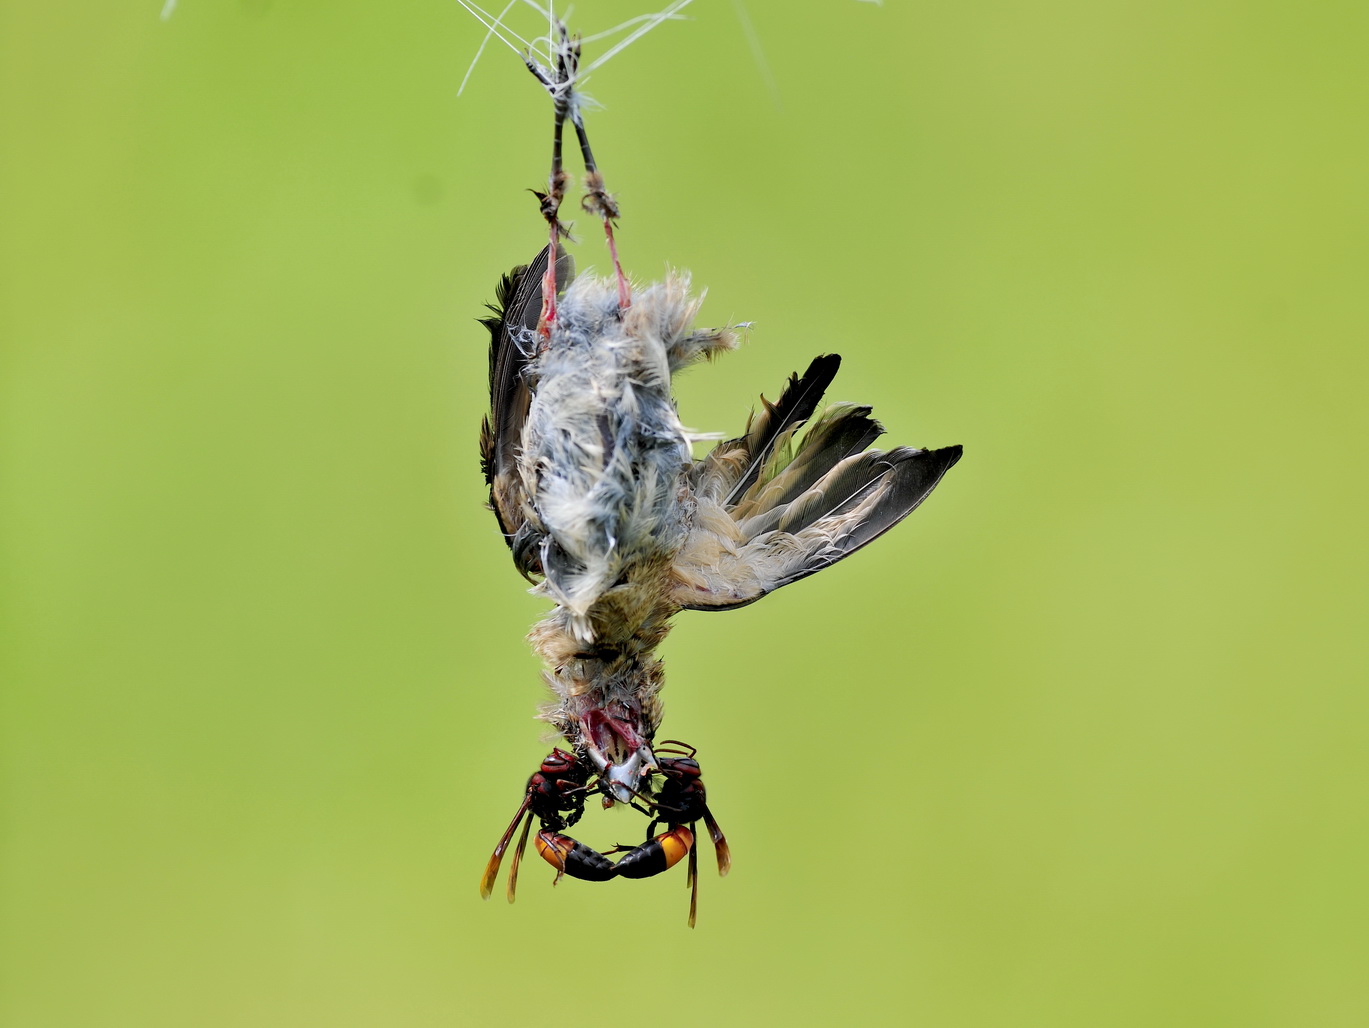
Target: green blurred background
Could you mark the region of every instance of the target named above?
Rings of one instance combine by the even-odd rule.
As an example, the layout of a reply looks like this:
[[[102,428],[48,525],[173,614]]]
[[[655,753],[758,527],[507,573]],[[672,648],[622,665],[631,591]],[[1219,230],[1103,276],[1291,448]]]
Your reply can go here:
[[[621,250],[639,279],[686,266],[709,291],[703,322],[755,321],[744,348],[679,384],[687,424],[735,431],[755,397],[823,350],[847,357],[834,396],[872,403],[898,443],[966,445],[966,457],[905,527],[840,567],[732,615],[683,617],[668,644],[667,733],[696,743],[737,866],[720,882],[705,851],[699,929],[687,931],[684,873],[596,887],[527,864],[517,906],[478,899],[477,876],[545,747],[532,716],[543,689],[522,635],[544,604],[526,594],[483,506],[474,435],[485,401],[483,309],[501,272],[535,254],[544,236],[528,189],[545,180],[549,105],[512,53],[492,48],[457,99],[481,30],[456,4],[187,0],[163,23],[158,4],[0,2],[0,739],[3,756],[0,1021],[7,1026],[431,1026],[491,1023],[1335,1026],[1369,1024],[1365,670],[1366,6],[1248,2],[890,4],[747,2],[773,89],[731,4],[703,0],[593,76],[592,139],[622,206]],[[642,830],[637,814],[589,816],[581,837],[601,847]],[[609,27],[641,7],[585,0],[575,14],[583,32]],[[581,265],[607,265],[595,224],[579,217]]]

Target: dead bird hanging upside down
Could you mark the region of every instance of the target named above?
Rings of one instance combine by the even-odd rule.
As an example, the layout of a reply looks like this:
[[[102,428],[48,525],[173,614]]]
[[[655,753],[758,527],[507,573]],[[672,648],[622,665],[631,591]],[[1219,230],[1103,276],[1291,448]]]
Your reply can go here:
[[[703,819],[715,846],[720,874],[731,866],[727,844],[708,807],[693,747],[658,740],[663,672],[655,652],[679,610],[732,610],[829,566],[883,534],[917,508],[960,456],[962,448],[867,450],[883,430],[867,407],[843,402],[819,407],[841,361],[835,353],[818,357],[750,418],[746,431],[696,461],[670,393],[672,374],[694,361],[736,346],[731,331],[692,327],[699,303],[682,274],[633,292],[618,263],[612,228],[619,212],[592,158],[577,99],[579,42],[558,25],[547,68],[526,55],[525,61],[554,99],[555,139],[549,190],[538,194],[551,239],[531,264],[504,276],[489,327],[491,413],[481,429],[481,457],[493,509],[519,571],[557,604],[529,635],[555,697],[542,714],[567,741],[544,760],[485,870],[480,891],[488,899],[512,835],[523,825],[508,879],[508,899],[514,899],[518,866],[534,817],[538,818],[537,850],[561,874],[594,881],[655,875],[689,855],[692,927],[697,897],[695,825]],[[616,274],[610,280],[574,274],[558,215],[566,178],[561,165],[561,137],[566,120],[574,126],[586,164],[584,208],[604,223]],[[589,793],[633,806],[648,816],[647,840],[615,861],[562,833],[580,819]]]

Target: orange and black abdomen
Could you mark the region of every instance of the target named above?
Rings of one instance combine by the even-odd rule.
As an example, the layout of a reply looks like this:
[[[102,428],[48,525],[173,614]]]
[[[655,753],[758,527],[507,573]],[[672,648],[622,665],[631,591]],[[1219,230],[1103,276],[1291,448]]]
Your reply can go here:
[[[607,881],[619,873],[619,867],[602,854],[572,838],[558,833],[543,830],[538,832],[536,839],[536,848],[543,859],[564,874],[587,881]]]
[[[694,843],[693,833],[688,827],[680,825],[635,848],[619,860],[616,866],[617,874],[623,877],[638,879],[650,877],[668,870],[686,856]]]

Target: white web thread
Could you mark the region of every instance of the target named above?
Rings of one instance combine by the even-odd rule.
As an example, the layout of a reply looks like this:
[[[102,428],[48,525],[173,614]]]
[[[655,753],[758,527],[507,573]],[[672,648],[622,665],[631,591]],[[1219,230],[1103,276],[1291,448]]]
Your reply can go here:
[[[488,43],[492,36],[496,36],[513,50],[519,52],[518,48],[512,45],[498,30],[503,28],[503,19],[519,0],[510,0],[498,17],[487,21],[484,13],[465,0],[457,0],[465,9],[486,25],[487,31],[457,91],[457,96],[461,95]]]
[[[557,37],[557,17],[552,6],[542,7],[533,0],[520,1],[548,19],[548,34],[529,41],[517,34],[504,20],[520,0],[511,0],[496,17],[471,0],[456,0],[460,5],[485,26],[487,31],[458,89],[460,96],[492,36],[522,57],[528,56],[554,63],[557,48],[561,45]],[[629,34],[579,71],[574,85],[578,86],[587,81],[590,74],[655,27],[667,20],[684,20],[679,13],[694,0],[676,0],[661,11],[633,17],[612,28],[583,37],[581,42],[602,40],[633,27]],[[544,44],[545,51],[538,48]]]
[[[741,25],[743,34],[752,53],[753,59],[777,109],[782,109],[782,103],[779,89],[763,50],[761,42],[742,0],[733,0],[734,11]]]

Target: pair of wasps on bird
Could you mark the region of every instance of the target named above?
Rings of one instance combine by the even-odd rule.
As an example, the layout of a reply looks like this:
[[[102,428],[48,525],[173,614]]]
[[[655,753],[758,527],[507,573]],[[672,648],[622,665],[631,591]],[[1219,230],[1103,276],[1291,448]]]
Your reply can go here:
[[[548,189],[537,193],[549,241],[531,262],[503,277],[490,318],[490,410],[479,439],[491,507],[518,571],[556,605],[529,633],[553,696],[540,715],[562,740],[529,779],[521,803],[488,862],[479,889],[488,899],[516,833],[506,892],[510,903],[534,819],[536,852],[562,876],[591,881],[655,876],[687,858],[691,927],[697,911],[699,823],[708,831],[722,876],[731,868],[730,848],[710,808],[694,747],[661,739],[663,667],[656,651],[680,610],[733,610],[830,566],[882,535],[917,508],[961,455],[961,447],[868,449],[883,430],[867,407],[846,403],[820,404],[840,365],[837,354],[820,355],[752,415],[744,432],[696,460],[672,398],[671,378],[685,366],[736,347],[733,331],[693,327],[699,303],[683,274],[635,289],[621,269],[613,232],[620,212],[590,152],[577,89],[581,43],[557,24],[544,66],[528,52],[523,59],[554,101],[554,144]],[[568,180],[561,161],[566,122],[574,128],[585,164],[583,209],[603,222],[614,276],[575,275],[558,212]],[[591,797],[636,808],[648,819],[643,843],[600,852],[565,834],[580,820]]]

